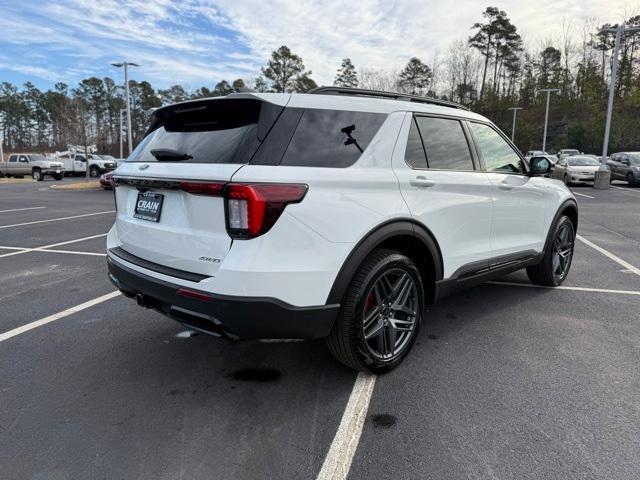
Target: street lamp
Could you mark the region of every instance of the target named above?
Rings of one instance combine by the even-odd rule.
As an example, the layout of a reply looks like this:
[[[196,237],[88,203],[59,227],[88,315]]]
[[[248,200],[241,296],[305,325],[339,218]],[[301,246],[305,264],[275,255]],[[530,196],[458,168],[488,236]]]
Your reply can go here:
[[[627,28],[623,22],[615,28],[601,30],[604,32],[614,32],[616,33],[610,82],[605,130],[602,155],[599,168],[595,173],[594,188],[599,189],[608,189],[610,186],[610,171],[606,162],[608,150],[608,143],[609,139],[613,105],[617,75],[621,37],[627,33],[635,34],[634,33],[640,32],[640,27]]]
[[[513,110],[513,115],[512,130],[511,139],[513,143],[514,141],[515,135],[515,131],[516,119],[517,111],[524,109],[521,107],[511,107],[507,109],[509,110]]]
[[[122,159],[123,157],[123,135],[124,131],[123,126],[123,115],[127,110],[125,107],[124,109],[120,109],[119,136],[120,150],[120,154],[119,158]]]
[[[560,92],[560,89],[541,89],[540,92],[547,92],[546,104],[545,117],[544,129],[542,149],[543,152],[546,152],[546,140],[547,134],[548,118],[550,98],[550,93],[555,92]]]
[[[129,91],[128,70],[128,66],[139,67],[139,65],[135,63],[125,61],[120,63],[112,63],[111,65],[118,68],[124,67],[125,94],[126,99],[127,125],[127,133],[129,155],[132,153],[132,134],[131,121],[130,98]]]

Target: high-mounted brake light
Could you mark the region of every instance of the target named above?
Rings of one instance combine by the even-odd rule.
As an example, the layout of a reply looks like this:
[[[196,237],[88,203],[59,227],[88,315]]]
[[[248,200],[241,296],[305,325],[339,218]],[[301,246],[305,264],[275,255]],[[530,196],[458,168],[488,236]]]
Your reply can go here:
[[[227,230],[231,237],[241,239],[252,238],[264,234],[273,226],[288,204],[301,202],[307,191],[307,185],[301,184],[238,184],[230,183],[225,187],[224,194],[226,200],[227,218]]]

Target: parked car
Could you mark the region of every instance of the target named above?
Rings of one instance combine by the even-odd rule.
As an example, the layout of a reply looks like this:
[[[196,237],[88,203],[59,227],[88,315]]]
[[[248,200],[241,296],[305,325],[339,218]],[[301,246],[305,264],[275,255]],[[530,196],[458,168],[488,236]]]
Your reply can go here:
[[[42,181],[46,175],[52,176],[56,180],[61,180],[64,175],[64,168],[61,162],[49,160],[45,156],[38,154],[25,153],[23,154],[13,154],[9,156],[8,161],[4,162],[0,161],[0,176],[13,177],[19,177],[30,176],[37,181]]]
[[[631,187],[640,185],[640,152],[621,152],[612,154],[607,162],[611,171],[611,180],[626,180]]]
[[[527,162],[532,158],[536,156],[548,156],[547,152],[545,152],[541,150],[528,150],[524,158]]]
[[[109,173],[102,174],[100,177],[99,181],[102,187],[107,190],[112,190],[113,186],[112,181],[113,173],[115,172],[107,172]]]
[[[219,336],[236,339],[324,338],[336,359],[355,369],[383,373],[397,366],[411,349],[426,314],[425,306],[456,290],[524,268],[533,283],[552,286],[562,284],[570,269],[578,218],[577,204],[572,194],[563,184],[541,176],[551,167],[547,158],[532,158],[530,170],[509,138],[487,119],[453,103],[400,94],[324,86],[307,94],[240,93],[166,106],[155,111],[149,133],[113,176],[118,215],[107,237],[109,278],[125,295],[192,328]]]
[[[558,151],[556,155],[558,160],[560,160],[569,156],[577,155],[581,155],[580,151],[576,149],[562,149]]]
[[[597,157],[584,155],[573,155],[562,159],[557,162],[553,170],[552,178],[561,180],[567,185],[578,183],[594,182],[595,172],[599,169],[600,163]]]
[[[87,160],[89,163],[88,167],[90,177],[97,178],[102,174],[115,169],[117,165],[115,158],[108,156],[103,156],[108,158],[104,158],[100,155],[93,153],[91,149],[87,152],[85,148],[72,146],[66,151],[60,152],[56,152],[56,158],[63,162],[66,170],[67,175],[71,175],[75,176],[80,175],[86,175],[87,169]]]

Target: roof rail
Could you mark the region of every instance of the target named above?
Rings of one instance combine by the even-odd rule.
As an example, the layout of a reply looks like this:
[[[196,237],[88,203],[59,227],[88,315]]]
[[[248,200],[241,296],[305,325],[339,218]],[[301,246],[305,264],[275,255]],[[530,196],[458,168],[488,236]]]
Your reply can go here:
[[[384,98],[437,105],[466,110],[470,109],[458,103],[445,100],[436,99],[429,97],[425,97],[417,95],[393,92],[346,87],[328,86],[323,86],[312,89],[306,93],[313,94],[338,95],[363,96]]]

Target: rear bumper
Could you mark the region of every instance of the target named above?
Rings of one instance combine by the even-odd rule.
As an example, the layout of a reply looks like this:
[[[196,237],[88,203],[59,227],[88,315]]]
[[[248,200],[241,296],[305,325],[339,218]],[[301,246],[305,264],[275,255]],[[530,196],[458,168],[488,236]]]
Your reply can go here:
[[[181,286],[143,274],[123,264],[111,255],[107,259],[110,280],[126,296],[136,299],[139,304],[156,310],[190,327],[212,334],[234,339],[305,339],[322,338],[328,336],[337,316],[339,305],[327,305],[308,307],[297,307],[273,298],[243,297],[220,295],[188,289],[211,299],[205,300],[183,296],[177,293]]]

